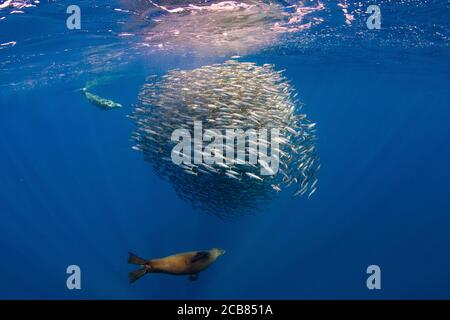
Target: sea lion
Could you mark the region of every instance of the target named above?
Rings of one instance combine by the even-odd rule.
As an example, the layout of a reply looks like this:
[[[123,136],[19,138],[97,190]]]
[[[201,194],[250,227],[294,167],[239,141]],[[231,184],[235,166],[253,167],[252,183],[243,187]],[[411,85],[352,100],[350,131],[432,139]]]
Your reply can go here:
[[[91,93],[87,91],[89,89],[85,87],[85,88],[80,89],[80,90],[88,101],[95,106],[103,110],[108,110],[122,108],[121,104],[108,99],[103,98],[97,95]]]
[[[189,280],[198,280],[198,273],[209,267],[219,257],[225,254],[225,250],[216,248],[205,251],[197,251],[181,253],[158,259],[145,260],[130,252],[128,263],[142,266],[141,268],[129,273],[130,284],[134,282],[143,276],[148,273],[162,273],[174,275],[189,275]]]

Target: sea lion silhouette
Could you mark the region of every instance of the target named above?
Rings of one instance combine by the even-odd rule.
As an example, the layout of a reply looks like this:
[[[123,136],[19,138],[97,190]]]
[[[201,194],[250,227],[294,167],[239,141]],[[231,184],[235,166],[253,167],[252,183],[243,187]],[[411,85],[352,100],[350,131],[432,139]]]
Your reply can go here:
[[[189,280],[197,280],[199,272],[204,270],[217,260],[217,258],[225,254],[225,250],[217,248],[212,248],[214,249],[203,251],[197,251],[181,253],[162,258],[146,260],[130,252],[128,263],[141,266],[141,268],[129,273],[129,279],[131,284],[143,276],[148,273],[162,273],[174,275],[189,275]]]

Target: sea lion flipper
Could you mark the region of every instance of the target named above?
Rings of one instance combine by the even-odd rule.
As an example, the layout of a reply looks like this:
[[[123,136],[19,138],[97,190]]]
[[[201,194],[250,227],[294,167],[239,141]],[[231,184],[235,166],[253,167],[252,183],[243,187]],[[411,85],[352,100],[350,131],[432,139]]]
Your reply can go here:
[[[130,284],[133,283],[143,276],[147,273],[147,269],[144,267],[137,270],[133,271],[129,273],[129,280]]]
[[[129,256],[128,263],[131,264],[140,265],[144,265],[148,262],[146,260],[138,256],[131,252],[129,252]]]
[[[200,274],[196,273],[194,274],[190,274],[189,276],[189,280],[192,281],[196,281],[198,279],[199,275]]]
[[[195,262],[200,260],[209,258],[209,252],[207,251],[200,251],[198,252],[197,252],[195,256],[191,259],[191,263],[195,263]]]

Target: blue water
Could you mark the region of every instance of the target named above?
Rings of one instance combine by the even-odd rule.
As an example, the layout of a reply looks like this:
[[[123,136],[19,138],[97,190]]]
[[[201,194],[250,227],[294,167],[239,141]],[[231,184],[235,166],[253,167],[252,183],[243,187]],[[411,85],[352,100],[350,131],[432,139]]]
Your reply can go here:
[[[353,23],[348,25],[335,1],[322,1],[326,9],[316,13],[324,22],[307,30],[297,32],[275,47],[258,49],[240,58],[260,64],[272,63],[285,74],[299,91],[306,113],[318,126],[318,147],[322,165],[317,193],[312,197],[293,198],[284,192],[260,212],[227,222],[193,209],[178,197],[169,183],[158,178],[140,154],[131,150],[130,135],[135,126],[127,117],[147,74],[162,74],[173,68],[190,68],[227,59],[223,56],[140,51],[135,45],[142,38],[117,36],[130,19],[128,15],[112,9],[126,7],[125,1],[79,1],[83,20],[82,30],[67,30],[65,9],[71,3],[64,1],[42,1],[34,7],[22,8],[23,13],[11,13],[12,7],[0,11],[0,43],[17,42],[0,48],[0,298],[112,299],[156,299],[277,298],[300,299],[325,298],[450,298],[450,150],[448,146],[450,135],[449,1],[379,1],[382,12],[382,30],[368,30],[365,25],[367,14],[355,14]],[[149,275],[130,286],[126,274],[134,268],[127,264],[127,252],[132,251],[146,258],[161,257],[175,252],[222,247],[228,252],[193,282],[184,277]],[[90,105],[77,90],[87,81],[106,76],[113,78],[95,88],[97,93],[121,102],[124,109],[105,112]],[[68,290],[66,268],[74,264],[81,267],[81,290]],[[374,264],[381,267],[381,290],[368,290],[366,268]],[[347,1],[351,10],[370,3]]]

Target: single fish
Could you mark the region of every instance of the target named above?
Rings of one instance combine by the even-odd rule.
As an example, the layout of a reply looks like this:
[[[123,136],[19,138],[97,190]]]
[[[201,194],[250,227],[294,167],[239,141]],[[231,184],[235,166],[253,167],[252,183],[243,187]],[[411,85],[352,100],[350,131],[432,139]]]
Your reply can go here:
[[[250,177],[251,178],[261,181],[262,181],[264,180],[260,177],[252,173],[248,172],[246,172],[246,175]]]

